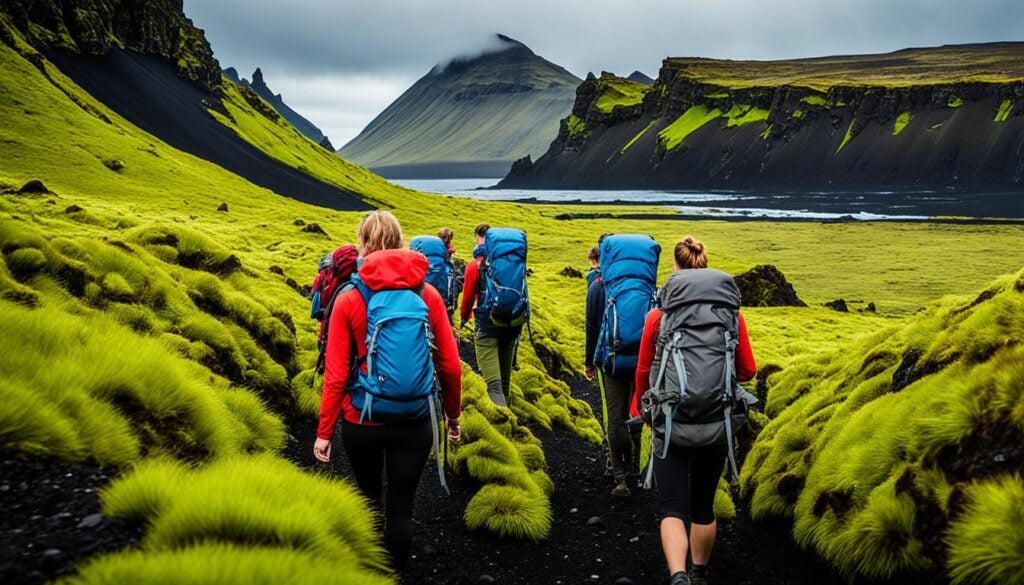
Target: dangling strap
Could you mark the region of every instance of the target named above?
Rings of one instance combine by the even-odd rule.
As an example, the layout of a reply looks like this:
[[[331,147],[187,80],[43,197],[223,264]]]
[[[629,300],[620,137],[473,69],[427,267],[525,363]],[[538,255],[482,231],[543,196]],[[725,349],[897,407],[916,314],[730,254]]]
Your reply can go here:
[[[732,412],[735,395],[733,390],[734,368],[734,353],[736,343],[728,329],[724,332],[726,350],[724,375],[725,399],[724,419],[727,445],[727,453],[732,477],[729,483],[733,486],[738,486],[738,466],[735,458],[732,421]]]
[[[368,392],[363,390],[365,397],[366,401],[360,415],[359,424],[363,424],[365,419],[372,421],[372,403],[374,397],[372,393]]]
[[[437,462],[437,466],[440,483],[446,494],[450,496],[450,492],[445,479],[443,464],[441,457],[441,452],[439,446],[439,436],[440,432],[437,411],[437,406],[435,405],[436,397],[432,397],[429,401],[429,406],[431,421],[433,432],[433,447]]]
[[[606,390],[602,373],[600,368],[596,368],[596,377],[600,393],[602,409],[602,426],[607,440],[609,427],[608,422],[608,406],[606,394]]]
[[[645,478],[643,485],[643,489],[648,490],[652,488],[652,482],[654,462],[655,452],[655,436],[652,428],[651,435],[651,448]]]

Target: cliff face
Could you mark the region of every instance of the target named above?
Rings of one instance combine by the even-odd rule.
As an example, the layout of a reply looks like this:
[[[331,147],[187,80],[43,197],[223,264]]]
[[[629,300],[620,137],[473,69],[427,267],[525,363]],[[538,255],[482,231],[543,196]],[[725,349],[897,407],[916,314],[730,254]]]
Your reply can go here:
[[[882,55],[773,62],[740,62],[699,59],[666,59],[654,85],[641,96],[607,107],[611,90],[627,81],[608,75],[588,78],[578,89],[571,116],[562,121],[558,136],[540,160],[520,159],[500,186],[505,188],[808,189],[950,189],[966,191],[1019,191],[1024,181],[1024,42],[908,50]]]
[[[249,88],[254,91],[269,104],[301,133],[322,146],[333,152],[334,148],[330,146],[330,141],[319,128],[285,103],[281,94],[273,92],[266,83],[260,67],[253,72],[251,81],[239,77],[237,70],[232,67],[224,69],[224,75],[233,81]]]
[[[106,55],[116,47],[162,58],[174,66],[178,75],[211,91],[220,84],[221,69],[204,34],[183,14],[183,0],[0,0],[0,11],[9,15],[12,24],[38,48],[48,48],[89,55]]]
[[[444,65],[437,65],[380,114],[354,139],[339,150],[339,155],[368,167],[386,177],[499,177],[506,173],[513,160],[531,152],[535,157],[544,151],[558,132],[559,121],[572,107],[574,89],[580,80],[564,69],[538,56],[520,42],[498,35],[498,49],[470,58],[458,59]]]

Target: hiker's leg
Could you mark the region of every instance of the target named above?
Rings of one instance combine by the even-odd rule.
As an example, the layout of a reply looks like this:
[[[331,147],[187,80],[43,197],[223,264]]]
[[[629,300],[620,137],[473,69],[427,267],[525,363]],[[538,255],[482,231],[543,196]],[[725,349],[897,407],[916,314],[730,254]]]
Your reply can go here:
[[[483,335],[478,332],[475,338],[475,348],[478,367],[487,385],[488,394],[492,402],[499,406],[508,406],[502,389],[501,372],[499,361],[499,339],[492,336]]]
[[[660,530],[663,549],[670,575],[685,570],[689,545],[686,531],[685,522],[688,518],[690,505],[690,464],[688,451],[671,445],[664,460],[652,454],[652,458],[659,492],[661,521]]]
[[[394,569],[401,572],[408,560],[413,533],[413,511],[415,496],[419,481],[431,450],[434,430],[429,420],[409,425],[390,425],[388,444],[385,451],[387,486],[387,495],[385,505],[385,516],[386,522],[384,538],[385,545],[391,556]]]
[[[363,494],[379,506],[382,494],[384,459],[384,445],[378,427],[366,426],[343,421],[342,426],[342,442],[358,486]]]
[[[613,474],[616,483],[623,483],[631,471],[630,464],[632,457],[632,443],[629,430],[624,424],[627,417],[629,400],[632,395],[633,381],[629,376],[604,375],[605,390],[607,403],[608,421],[607,420],[609,449],[611,454]]]
[[[506,400],[506,404],[510,404],[510,388],[511,378],[517,345],[519,339],[518,335],[503,337],[499,342],[499,364],[502,393]]]
[[[714,511],[714,501],[725,464],[726,454],[726,447],[722,445],[691,449],[691,507],[692,523],[690,532],[693,562],[700,565],[708,565],[717,535],[717,524]]]

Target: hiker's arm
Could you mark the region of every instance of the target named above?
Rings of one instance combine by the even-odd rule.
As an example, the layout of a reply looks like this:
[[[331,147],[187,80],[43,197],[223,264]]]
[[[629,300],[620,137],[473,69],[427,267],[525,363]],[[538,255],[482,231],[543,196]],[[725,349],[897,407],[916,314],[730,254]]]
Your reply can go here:
[[[317,438],[328,440],[332,438],[341,409],[343,399],[347,391],[347,383],[349,375],[352,349],[351,345],[352,335],[349,319],[349,304],[345,302],[345,297],[341,296],[337,299],[338,304],[332,312],[330,319],[323,389]]]
[[[443,300],[438,292],[431,285],[426,285],[424,289],[424,297],[428,307],[430,324],[434,337],[434,342],[436,349],[434,356],[435,367],[441,388],[443,410],[447,419],[458,419],[461,414],[461,363],[455,338],[447,316],[447,310]]]
[[[749,381],[755,377],[757,370],[756,363],[748,335],[747,329],[743,315],[740,312],[738,316],[739,330],[739,336],[735,362],[737,379],[742,382]]]
[[[472,312],[476,299],[476,294],[479,276],[479,262],[476,259],[466,264],[464,279],[464,287],[460,309],[461,323],[467,322],[472,316]]]
[[[594,368],[594,355],[600,330],[604,306],[604,290],[601,284],[595,281],[588,286],[586,298],[585,321],[585,367]]]
[[[635,387],[634,394],[630,402],[630,415],[634,417],[640,415],[640,399],[650,386],[649,376],[656,352],[657,339],[660,327],[661,311],[653,308],[648,314],[646,318],[640,344],[637,367],[635,377]]]

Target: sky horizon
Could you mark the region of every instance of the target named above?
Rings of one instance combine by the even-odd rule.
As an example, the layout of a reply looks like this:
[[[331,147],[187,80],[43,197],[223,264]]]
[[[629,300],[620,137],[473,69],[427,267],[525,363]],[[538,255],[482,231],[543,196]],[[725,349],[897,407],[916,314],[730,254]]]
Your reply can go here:
[[[604,70],[626,75],[637,69],[655,78],[663,58],[679,56],[760,60],[789,59],[846,54],[883,53],[910,47],[1020,40],[1024,24],[1024,3],[1011,0],[980,0],[972,5],[945,0],[864,0],[857,4],[826,0],[809,5],[791,0],[689,0],[634,0],[627,11],[611,0],[476,2],[469,0],[392,0],[382,3],[323,0],[303,0],[287,4],[268,0],[184,0],[185,13],[206,35],[222,68],[233,67],[246,79],[260,66],[267,83],[287,104],[320,128],[338,149],[356,136],[371,120],[435,65],[459,56],[481,53],[497,32],[525,43],[537,54],[581,77]]]

